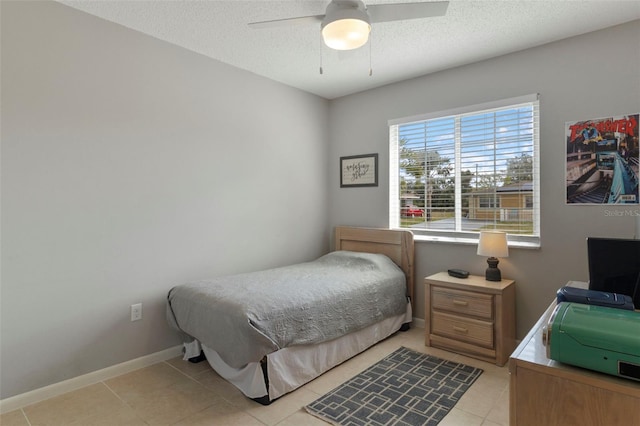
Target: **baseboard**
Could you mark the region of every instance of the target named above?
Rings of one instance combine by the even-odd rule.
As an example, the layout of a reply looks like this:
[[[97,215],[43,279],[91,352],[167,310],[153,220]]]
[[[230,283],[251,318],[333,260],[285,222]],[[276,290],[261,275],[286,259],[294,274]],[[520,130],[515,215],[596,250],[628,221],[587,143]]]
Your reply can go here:
[[[413,317],[412,320],[412,326],[418,328],[423,328],[424,330],[425,324],[425,320],[423,319]]]
[[[112,366],[57,383],[50,385],[21,394],[0,400],[0,414],[15,410],[37,402],[57,396],[90,385],[160,362],[179,356],[182,352],[182,344],[174,347]]]

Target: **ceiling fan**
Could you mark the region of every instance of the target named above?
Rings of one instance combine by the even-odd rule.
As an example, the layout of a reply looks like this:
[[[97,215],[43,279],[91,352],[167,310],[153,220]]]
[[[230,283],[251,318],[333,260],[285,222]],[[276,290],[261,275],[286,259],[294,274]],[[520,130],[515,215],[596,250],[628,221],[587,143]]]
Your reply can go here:
[[[328,5],[324,15],[305,16],[249,23],[249,26],[256,29],[290,25],[320,23],[323,40],[328,47],[338,50],[351,50],[362,46],[367,43],[372,23],[376,23],[403,20],[441,16],[445,14],[449,3],[448,1],[379,4],[366,6],[362,0],[333,0]]]

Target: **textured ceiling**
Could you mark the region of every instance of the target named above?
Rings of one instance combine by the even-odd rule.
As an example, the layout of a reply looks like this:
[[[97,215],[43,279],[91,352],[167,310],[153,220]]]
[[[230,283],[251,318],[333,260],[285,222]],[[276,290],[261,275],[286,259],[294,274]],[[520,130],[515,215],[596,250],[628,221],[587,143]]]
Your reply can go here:
[[[441,17],[373,24],[370,43],[356,50],[340,52],[321,46],[319,25],[303,25],[255,30],[247,26],[251,22],[301,16],[323,14],[329,1],[306,0],[264,1],[218,0],[168,0],[163,1],[125,0],[57,0],[64,4],[257,74],[330,99],[418,76],[478,61],[623,23],[640,18],[640,0],[615,1],[547,0],[528,1],[516,0],[492,1],[451,0],[446,15]],[[368,0],[367,4],[403,3],[399,0]],[[369,76],[370,62],[374,74]],[[321,62],[324,73],[319,72]]]

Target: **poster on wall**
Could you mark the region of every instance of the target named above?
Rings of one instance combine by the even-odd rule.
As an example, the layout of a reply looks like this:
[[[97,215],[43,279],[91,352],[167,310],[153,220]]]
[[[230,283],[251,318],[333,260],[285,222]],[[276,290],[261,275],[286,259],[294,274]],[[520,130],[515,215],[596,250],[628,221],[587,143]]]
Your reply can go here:
[[[639,205],[639,191],[639,114],[623,115],[565,123],[566,147],[566,203],[571,204],[608,205]]]

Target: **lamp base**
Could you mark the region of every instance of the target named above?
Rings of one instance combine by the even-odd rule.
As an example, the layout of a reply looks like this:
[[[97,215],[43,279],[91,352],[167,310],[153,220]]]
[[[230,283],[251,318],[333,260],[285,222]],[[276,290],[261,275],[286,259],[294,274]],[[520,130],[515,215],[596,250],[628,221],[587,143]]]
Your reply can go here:
[[[488,281],[501,281],[501,271],[497,267],[499,260],[494,257],[490,257],[486,260],[489,266],[486,270],[485,275],[485,279]]]

